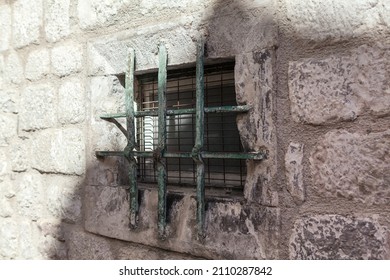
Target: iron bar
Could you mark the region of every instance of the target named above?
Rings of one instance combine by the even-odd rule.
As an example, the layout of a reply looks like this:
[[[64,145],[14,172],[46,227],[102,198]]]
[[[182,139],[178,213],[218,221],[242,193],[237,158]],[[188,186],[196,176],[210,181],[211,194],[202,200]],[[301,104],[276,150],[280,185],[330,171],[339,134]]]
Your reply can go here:
[[[197,214],[198,236],[203,238],[205,234],[204,222],[205,216],[205,168],[203,160],[200,152],[202,151],[204,144],[204,73],[204,43],[203,39],[200,39],[197,46],[196,76],[196,126],[195,145],[192,151],[192,156],[197,166],[196,170],[197,176],[196,175],[197,197]]]
[[[166,148],[166,95],[167,73],[167,53],[166,49],[164,45],[160,45],[159,50],[159,59],[158,82],[158,144],[157,148],[154,152],[156,159],[157,165],[158,179],[157,177],[158,185],[158,227],[160,236],[164,237],[165,233],[166,221],[166,170],[163,159],[163,154]]]
[[[216,113],[231,112],[244,113],[249,111],[252,107],[253,106],[247,105],[241,105],[239,106],[226,106],[208,107],[204,108],[204,112],[207,113]],[[166,115],[168,116],[188,114],[195,114],[196,112],[196,108],[187,108],[189,109],[184,109],[166,110]],[[144,111],[138,111],[134,112],[134,116],[137,117],[154,116],[158,116],[158,110],[148,110]],[[102,115],[101,118],[104,119],[117,118],[126,117],[126,113],[119,113],[115,114],[110,114]]]
[[[134,50],[129,48],[128,59],[128,63],[126,72],[125,87],[125,101],[126,113],[127,133],[127,137],[128,143],[125,149],[125,156],[129,162],[129,170],[128,170],[130,186],[130,224],[133,228],[137,226],[139,204],[138,206],[138,198],[137,175],[137,165],[136,160],[134,156],[133,151],[136,147],[135,136],[135,129],[134,106],[134,79],[135,57]]]

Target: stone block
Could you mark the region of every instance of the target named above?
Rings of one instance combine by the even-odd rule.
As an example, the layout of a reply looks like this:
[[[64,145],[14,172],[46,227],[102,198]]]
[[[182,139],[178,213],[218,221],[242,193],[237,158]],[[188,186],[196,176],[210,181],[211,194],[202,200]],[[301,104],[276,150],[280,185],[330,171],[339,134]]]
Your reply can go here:
[[[7,154],[6,149],[0,149],[0,183],[4,180],[1,178],[7,174],[8,174],[9,169],[8,165],[8,152]],[[1,188],[0,191],[1,193]]]
[[[32,160],[32,166],[33,168],[45,173],[57,173],[75,175],[80,175],[84,174],[86,166],[85,165],[85,139],[82,131],[76,128],[62,128],[64,129],[45,130],[41,132],[33,139],[32,148],[34,152],[34,156]]]
[[[33,81],[38,80],[42,78],[47,75],[50,71],[50,55],[48,50],[46,49],[39,49],[33,51],[29,53],[26,64],[25,69],[25,77],[28,79]]]
[[[50,42],[55,42],[62,38],[63,38],[70,34],[70,0],[45,0],[45,27],[46,39]]]
[[[325,124],[353,120],[359,116],[368,113],[378,117],[390,114],[390,101],[388,97],[390,93],[390,62],[386,59],[390,54],[390,48],[386,45],[378,43],[372,46],[364,45],[358,48],[351,50],[349,55],[335,55],[322,59],[304,59],[290,63],[289,70],[289,90],[292,116],[295,121],[312,124]]]
[[[81,202],[80,187],[82,183],[78,177],[64,176],[52,176],[46,180],[47,189],[46,200],[47,208],[54,217],[66,222],[70,223],[74,223],[78,222],[81,218]]]
[[[5,75],[5,65],[4,56],[0,54],[0,89],[1,91],[4,87],[5,82],[6,84]]]
[[[42,0],[20,0],[14,2],[13,7],[13,35],[14,45],[18,48],[26,46],[32,43],[39,43],[40,35],[40,30],[42,26],[42,13],[43,11]]]
[[[19,139],[15,141],[13,141],[11,149],[11,152],[12,156],[10,160],[11,166],[12,171],[19,172],[23,172],[27,170],[27,169],[31,167],[30,161],[32,156],[31,149],[31,140],[26,138],[27,139]]]
[[[29,260],[37,259],[39,260],[44,259],[42,255],[39,251],[39,247],[37,246],[39,233],[38,227],[36,223],[25,219],[22,219],[18,224],[19,230],[18,228],[19,234],[19,252],[18,259]]]
[[[6,88],[8,89],[0,90],[0,112],[3,113],[18,113],[19,92],[18,90],[10,89]]]
[[[314,149],[311,154],[310,160],[311,166],[313,190],[320,195],[326,197],[341,197],[369,205],[388,205],[390,202],[390,178],[388,170],[390,170],[390,156],[388,151],[390,146],[390,130],[366,134],[358,133],[351,133],[344,130],[328,132]]]
[[[93,29],[102,26],[108,26],[114,24],[118,19],[118,15],[121,10],[125,10],[126,5],[133,4],[134,5],[132,0],[110,0],[106,1],[92,0],[79,0],[77,6],[77,12],[78,16],[79,24],[82,29]]]
[[[52,259],[56,260],[63,259],[67,259],[67,251],[64,233],[64,228],[60,220],[56,219],[40,219],[37,223],[39,234],[38,248],[44,259]]]
[[[107,260],[114,259],[108,239],[103,237],[99,236],[86,232],[82,229],[75,229],[75,228],[70,231],[67,231],[65,236],[68,248],[69,248],[68,254],[68,258],[72,260]]]
[[[63,45],[53,48],[51,54],[52,69],[54,74],[61,77],[66,76],[70,74],[79,72],[82,70],[83,62],[83,50],[82,45],[76,43],[72,44],[66,44],[68,45]]]
[[[1,204],[0,211],[0,218],[8,218],[13,216],[14,214],[14,210],[10,201],[9,200],[9,199],[3,197],[2,199],[0,196],[0,206]]]
[[[1,114],[0,117],[0,147],[8,146],[11,144],[13,137],[15,137],[17,133],[17,116],[12,114]]]
[[[315,41],[324,41],[328,43],[329,40],[338,41],[367,36],[375,36],[382,33],[388,31],[389,21],[382,19],[387,19],[389,14],[389,2],[385,0],[364,0],[356,1],[342,0],[331,2],[327,2],[320,0],[312,0],[306,1],[295,0],[286,2],[288,24],[293,28],[291,34],[299,38]]]
[[[15,182],[16,198],[17,208],[20,215],[24,217],[35,221],[40,218],[41,218],[44,212],[45,188],[42,175],[35,171],[28,173],[22,174]]]
[[[387,243],[387,230],[379,224],[375,218],[371,217],[353,217],[337,215],[317,215],[309,217],[304,217],[296,221],[290,240],[290,259],[330,259],[334,260],[343,259],[387,259],[389,255]]]
[[[0,5],[0,34],[2,34],[0,37],[0,51],[4,51],[9,49],[10,44],[11,32],[11,7],[8,5]]]
[[[60,86],[59,91],[59,108],[58,115],[59,121],[63,124],[73,124],[82,122],[85,118],[86,105],[85,100],[85,91],[83,85],[79,79],[73,79],[65,82]]]
[[[287,189],[288,191],[296,202],[303,202],[305,199],[305,187],[303,183],[303,166],[302,162],[303,158],[303,151],[304,145],[297,143],[290,143],[285,156],[285,163],[287,183]]]
[[[51,127],[55,125],[57,121],[56,116],[56,93],[54,88],[49,84],[39,84],[37,85],[29,86],[25,88],[22,92],[21,97],[21,112],[19,122],[19,126],[21,130],[28,131],[39,129],[47,128]]]
[[[18,254],[18,247],[19,229],[17,223],[14,219],[6,218],[0,218],[0,259],[5,260],[13,259],[17,258]]]
[[[19,84],[22,82],[23,78],[23,67],[19,56],[15,51],[11,51],[7,57],[5,59],[4,70],[3,74],[5,74],[3,78],[5,83],[12,84]]]
[[[0,198],[5,198],[10,199],[16,196],[16,192],[13,179],[12,181],[9,176],[6,176],[5,178],[4,176],[2,180],[0,176]],[[1,157],[1,153],[0,155]]]

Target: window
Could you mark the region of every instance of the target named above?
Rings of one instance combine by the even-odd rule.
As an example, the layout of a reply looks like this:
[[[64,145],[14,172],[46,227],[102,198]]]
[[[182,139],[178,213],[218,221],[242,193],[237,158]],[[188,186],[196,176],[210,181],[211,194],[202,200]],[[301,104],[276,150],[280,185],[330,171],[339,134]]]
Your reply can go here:
[[[137,176],[139,180],[158,182],[158,227],[160,236],[164,238],[167,215],[167,183],[180,184],[196,184],[197,214],[198,234],[204,238],[205,206],[205,186],[233,186],[242,188],[245,177],[245,166],[242,160],[262,160],[267,155],[262,151],[254,153],[242,152],[234,114],[238,112],[245,113],[251,109],[249,105],[235,106],[233,64],[204,67],[204,42],[200,40],[197,46],[196,70],[174,71],[167,78],[167,50],[162,44],[159,48],[159,70],[156,83],[156,75],[140,76],[138,82],[138,105],[134,106],[135,100],[134,82],[135,54],[134,50],[129,50],[129,59],[125,79],[126,112],[101,116],[101,118],[115,124],[127,137],[128,144],[124,151],[96,151],[97,157],[116,156],[123,156],[129,161],[130,226],[137,227],[139,206]],[[127,128],[122,127],[116,118],[126,118]]]
[[[211,152],[243,152],[238,130],[236,124],[236,112],[224,112],[222,113],[211,113],[205,114],[204,141],[204,150]],[[207,66],[204,69],[204,95],[205,107],[236,106],[236,100],[234,78],[234,62]],[[223,189],[227,192],[236,191],[242,191],[245,182],[246,166],[244,159],[218,159],[210,158],[205,160],[205,187]],[[196,68],[191,68],[172,71],[168,71],[166,95],[167,101],[167,110],[184,109],[194,109],[196,105]],[[167,115],[166,125],[167,143],[167,152],[178,153],[190,153],[195,144],[195,114]],[[169,185],[196,186],[196,164],[192,158],[178,158],[166,158],[165,163],[167,171],[167,181]],[[137,110],[142,111],[158,111],[158,80],[157,73],[137,76],[136,90]],[[146,116],[137,118],[136,129],[136,136],[137,148],[141,151],[154,151],[158,143],[158,116]],[[138,181],[143,182],[152,182],[157,183],[157,174],[153,158],[138,158]]]

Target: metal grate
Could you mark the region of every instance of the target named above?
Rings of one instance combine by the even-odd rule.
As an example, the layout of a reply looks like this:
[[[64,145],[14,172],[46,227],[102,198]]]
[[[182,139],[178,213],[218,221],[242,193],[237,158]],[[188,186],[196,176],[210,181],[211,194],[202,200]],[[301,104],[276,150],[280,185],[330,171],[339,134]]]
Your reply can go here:
[[[204,140],[204,150],[212,152],[243,152],[242,147],[236,123],[236,112],[225,112],[223,113],[209,113],[205,115]],[[217,65],[208,66],[204,67],[204,96],[205,107],[232,106],[236,105],[234,77],[234,63],[225,63]],[[245,183],[246,165],[243,159],[204,159],[205,167],[205,185],[209,187],[217,187],[242,189]],[[168,71],[166,92],[167,104],[167,110],[196,108],[196,69],[191,69]],[[195,145],[196,123],[194,114],[183,114],[181,115],[168,115],[166,120],[167,152],[178,153],[190,153]],[[164,158],[167,172],[167,183],[173,185],[183,185],[196,186],[196,164],[192,158],[177,158]],[[137,76],[137,111],[156,111],[158,107],[158,79],[157,73]],[[144,116],[138,118],[136,124],[138,151],[154,151],[158,144],[158,116]],[[138,181],[157,183],[157,175],[154,158],[138,158]]]

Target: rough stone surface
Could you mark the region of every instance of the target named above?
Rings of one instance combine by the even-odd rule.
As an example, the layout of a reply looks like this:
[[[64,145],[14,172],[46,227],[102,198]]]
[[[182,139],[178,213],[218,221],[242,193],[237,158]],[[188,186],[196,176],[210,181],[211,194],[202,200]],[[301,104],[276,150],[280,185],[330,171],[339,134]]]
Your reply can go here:
[[[17,117],[14,115],[7,114],[4,114],[0,115],[0,147],[3,146],[9,146],[11,142],[13,137],[16,136],[17,132]]]
[[[19,90],[9,89],[3,89],[5,90],[0,90],[0,113],[18,113]]]
[[[3,51],[8,50],[10,44],[11,32],[11,9],[9,5],[0,5],[0,35],[1,33],[0,40],[0,51]]]
[[[35,222],[31,222],[31,221],[24,219],[18,223],[19,229],[18,228],[19,234],[19,253],[18,258],[26,260],[35,259],[42,259],[42,255],[39,251],[39,247],[37,245],[37,241],[39,233],[38,227]]]
[[[85,172],[85,140],[82,132],[76,128],[62,128],[64,129],[45,130],[39,133],[33,141],[32,148],[35,154],[32,160],[32,167],[42,172],[81,175]]]
[[[206,239],[201,242],[197,239],[196,230],[196,201],[191,194],[172,195],[168,197],[171,205],[167,214],[170,221],[166,230],[168,243],[158,241],[157,224],[149,221],[157,221],[157,193],[156,189],[152,190],[145,190],[141,192],[141,204],[138,227],[136,231],[129,230],[129,203],[125,188],[98,186],[87,186],[85,190],[85,218],[85,226],[88,231],[110,237],[179,252],[191,254],[208,258],[277,258],[277,238],[279,234],[279,210],[275,207],[259,207],[243,206],[239,202],[211,200],[207,203],[208,207],[206,218]]]
[[[125,5],[131,4],[134,1],[128,0],[118,0],[114,1],[110,0],[109,1],[91,0],[79,0],[77,7],[78,17],[81,28],[86,29],[92,29],[101,26],[105,26],[113,24],[117,20],[117,16],[120,10],[125,10]]]
[[[41,217],[44,212],[44,201],[45,187],[43,181],[43,177],[37,172],[31,172],[22,175],[15,183],[16,197],[16,201],[18,206],[18,210],[19,214],[23,216],[32,220],[36,220]]]
[[[53,176],[46,181],[47,189],[47,207],[49,211],[54,217],[58,218],[63,221],[71,223],[75,223],[81,219],[81,199],[80,186],[82,183],[78,177],[73,177],[69,176],[65,177],[61,176]]]
[[[4,70],[3,75],[4,73],[4,81],[7,83],[19,84],[22,82],[23,78],[23,67],[19,56],[17,52],[13,51],[11,51],[7,57],[5,59],[5,63]]]
[[[17,258],[18,254],[18,234],[19,236],[17,223],[14,219],[6,218],[0,218],[0,259],[6,260],[9,259],[13,259]]]
[[[42,4],[42,0],[18,0],[13,5],[13,34],[14,44],[17,48],[26,46],[32,43],[39,43],[40,31],[42,24],[42,15],[43,9]]]
[[[369,113],[375,115],[383,116],[390,114],[390,62],[386,59],[390,54],[390,47],[379,43],[373,46],[364,45],[351,51],[350,55],[342,56],[330,56],[324,59],[305,59],[290,63],[289,72],[289,86],[292,116],[294,121],[313,124],[323,124],[349,120],[353,120],[360,115]]]
[[[5,78],[5,65],[4,56],[0,54],[0,89],[1,91],[4,87],[5,81],[6,83]]]
[[[290,259],[384,259],[388,258],[387,245],[387,232],[374,218],[358,217],[349,217],[338,215],[315,215],[317,216],[305,217],[296,221],[293,233],[290,240]]]
[[[53,73],[61,77],[66,76],[73,73],[76,73],[82,70],[83,64],[83,50],[81,45],[76,43],[72,44],[63,45],[53,48],[51,54],[51,58]]]
[[[285,157],[285,163],[287,182],[287,189],[295,201],[299,202],[303,202],[305,199],[305,188],[303,182],[303,167],[302,163],[303,157],[303,151],[304,145],[297,143],[290,143],[287,151]]]
[[[56,124],[56,94],[54,89],[51,85],[47,84],[39,84],[37,85],[29,86],[22,91],[21,98],[21,108],[22,110],[20,115],[19,126],[21,130],[28,131],[52,127]]]
[[[14,141],[11,150],[12,157],[11,160],[11,165],[12,171],[19,172],[23,172],[27,170],[30,166],[31,154],[31,141],[18,139],[17,141]]]
[[[86,105],[85,104],[85,92],[82,84],[79,79],[73,79],[65,82],[60,86],[59,91],[59,121],[64,124],[73,124],[82,122],[85,118]]]
[[[388,32],[389,24],[389,3],[385,0],[365,0],[355,1],[343,0],[327,2],[320,0],[312,0],[306,1],[295,0],[291,1],[285,1],[287,9],[287,16],[289,23],[293,28],[293,36],[315,41],[332,39],[336,41],[360,37],[361,36],[374,36],[378,33],[384,32]]]
[[[8,160],[7,162],[8,155],[5,149],[0,149],[0,184],[3,180],[2,177],[6,175],[8,172]],[[1,190],[0,188],[0,192],[1,194]]]
[[[368,134],[352,133],[343,130],[339,131],[332,131],[326,134],[323,139],[312,152],[310,159],[313,182],[313,188],[318,194],[328,197],[342,197],[354,200],[369,205],[373,204],[382,205],[389,205],[390,201],[390,177],[388,173],[390,169],[390,156],[389,152],[390,142],[390,130]]]
[[[113,259],[113,254],[112,254],[110,245],[107,239],[96,235],[85,232],[83,229],[73,229],[72,231],[66,232],[65,239],[66,237],[67,243],[69,249],[68,254],[69,259],[78,260],[76,259],[93,260],[108,260]]]
[[[25,77],[28,79],[33,81],[38,80],[42,78],[47,75],[50,71],[50,55],[48,50],[46,49],[38,49],[40,50],[35,50],[28,54],[27,60],[25,68]]]
[[[54,42],[70,34],[70,0],[45,0],[46,7],[45,14],[45,27],[46,39],[50,42]]]

